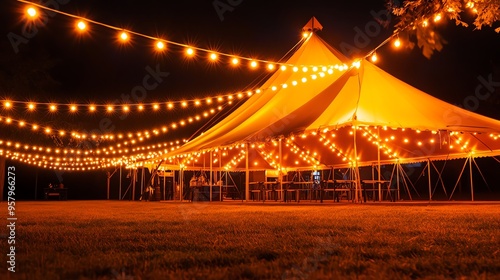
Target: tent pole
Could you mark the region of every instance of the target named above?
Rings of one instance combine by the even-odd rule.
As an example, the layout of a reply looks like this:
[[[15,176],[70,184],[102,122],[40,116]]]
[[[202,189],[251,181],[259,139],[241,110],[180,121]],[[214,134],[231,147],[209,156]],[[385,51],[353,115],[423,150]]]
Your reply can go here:
[[[380,179],[381,181],[381,171],[380,152],[380,128],[378,125],[377,130],[377,141],[378,139],[377,152],[378,170],[378,184],[379,202],[383,201],[382,200],[382,193]]]
[[[132,179],[132,183],[133,181],[132,188],[132,201],[136,200],[135,199],[136,180],[137,178],[137,169],[133,169],[132,174],[133,172]]]
[[[245,171],[245,198],[247,202],[249,201],[250,193],[250,189],[249,182],[250,184],[249,177],[249,156],[248,143],[246,143],[245,146],[245,153],[246,159],[245,157],[246,162]]]
[[[122,191],[122,166],[120,163],[120,171],[119,186],[119,200],[122,200],[122,195],[121,197]]]
[[[400,198],[400,185],[399,170],[400,166],[399,159],[396,163],[397,167],[396,169],[397,173],[396,172],[397,178],[397,182],[396,180],[397,186],[397,199],[399,202]]]
[[[221,158],[221,154],[223,154],[219,151],[218,150],[219,164],[219,183],[220,199],[221,203],[222,201],[223,192],[222,189],[222,168],[221,163],[222,165]],[[227,191],[227,188],[226,189]]]
[[[431,163],[429,158],[428,161],[428,167],[427,165],[428,173],[428,181],[429,197],[429,202],[433,201],[432,200],[432,194],[431,177]]]
[[[488,183],[485,178],[480,168],[474,158],[472,158],[472,160],[478,171],[483,180],[487,187],[490,192],[491,192],[491,190]]]
[[[179,166],[179,192],[180,196],[179,199],[181,203],[183,200],[183,167],[181,163]]]
[[[111,176],[109,171],[105,174],[107,174],[107,200],[109,200],[110,196],[110,182]]]
[[[172,200],[176,201],[175,200],[176,192],[177,188],[176,183],[176,175],[175,170],[172,170]]]
[[[144,191],[144,187],[145,179],[144,181],[145,174],[145,170],[144,165],[141,170],[141,200],[143,197]]]
[[[212,151],[208,151],[210,152],[210,166],[209,164],[210,172],[209,180],[210,196],[210,202],[212,202],[213,198],[213,180],[212,176],[213,171],[212,162]]]
[[[450,195],[449,199],[450,201],[455,191],[457,186],[459,183],[465,169],[468,161],[469,159],[470,158],[466,158],[464,165],[460,173],[456,183]]]
[[[362,194],[360,188],[360,176],[358,164],[357,153],[357,142],[356,138],[357,132],[357,126],[355,125],[353,126],[354,132],[353,131],[354,149],[354,166],[356,191],[355,194],[355,203],[357,203],[363,200]]]
[[[285,201],[284,200],[286,194],[283,193],[283,187],[282,164],[282,140],[280,137],[279,142],[279,177],[280,187],[281,197],[281,201]]]
[[[474,201],[474,196],[473,181],[472,164],[472,159],[473,161],[472,155],[470,155],[469,160],[469,165],[470,179],[471,195],[471,201]]]
[[[445,194],[447,196],[446,188],[445,187],[442,177],[442,170],[444,170],[444,165],[443,168],[440,172],[439,170],[432,161],[431,163],[435,171],[437,172],[439,181],[436,184],[433,192],[435,192],[438,183],[441,182],[442,187]]]

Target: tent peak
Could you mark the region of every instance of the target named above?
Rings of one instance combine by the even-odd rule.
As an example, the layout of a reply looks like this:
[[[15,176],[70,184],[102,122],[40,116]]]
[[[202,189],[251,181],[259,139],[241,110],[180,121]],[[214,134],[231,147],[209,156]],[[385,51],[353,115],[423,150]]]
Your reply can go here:
[[[302,29],[302,31],[308,31],[315,32],[323,29],[323,27],[315,17],[313,16],[308,22]]]

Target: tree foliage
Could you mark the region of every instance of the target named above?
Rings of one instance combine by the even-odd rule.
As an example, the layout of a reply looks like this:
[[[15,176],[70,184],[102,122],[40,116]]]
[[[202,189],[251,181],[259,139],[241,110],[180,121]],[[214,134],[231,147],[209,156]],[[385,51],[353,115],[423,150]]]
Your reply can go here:
[[[401,39],[408,42],[410,47],[415,46],[411,41],[416,41],[425,56],[429,59],[435,51],[440,51],[446,42],[437,30],[440,21],[448,19],[454,21],[457,25],[465,27],[473,26],[473,28],[479,30],[486,26],[494,28],[495,32],[500,33],[500,27],[495,27],[500,20],[500,0],[473,0],[469,1],[457,0],[407,0],[403,1],[393,0],[387,0],[388,9],[396,16],[398,21],[395,25],[395,31]]]

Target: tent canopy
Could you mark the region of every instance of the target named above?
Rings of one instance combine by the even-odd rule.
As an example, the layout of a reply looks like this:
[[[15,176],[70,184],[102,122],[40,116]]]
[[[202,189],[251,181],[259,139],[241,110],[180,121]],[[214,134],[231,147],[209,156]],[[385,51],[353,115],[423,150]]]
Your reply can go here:
[[[316,169],[343,165],[348,166],[355,160],[361,165],[368,165],[376,161],[389,162],[408,162],[468,157],[471,153],[484,156],[500,155],[500,121],[468,111],[440,100],[394,77],[368,61],[363,59],[357,67],[338,51],[327,44],[313,32],[284,64],[290,65],[286,71],[278,70],[260,87],[261,92],[255,95],[224,119],[194,139],[166,156],[175,156],[186,154],[200,158],[203,150],[214,152],[213,158],[222,158],[222,151],[227,162],[244,156],[248,147],[250,165],[254,162],[257,169],[276,168],[279,154],[277,142],[281,140],[282,150],[280,160],[282,167]],[[237,164],[222,165],[228,168],[237,168]],[[353,152],[357,144],[357,155]],[[228,152],[234,148],[237,152]]]

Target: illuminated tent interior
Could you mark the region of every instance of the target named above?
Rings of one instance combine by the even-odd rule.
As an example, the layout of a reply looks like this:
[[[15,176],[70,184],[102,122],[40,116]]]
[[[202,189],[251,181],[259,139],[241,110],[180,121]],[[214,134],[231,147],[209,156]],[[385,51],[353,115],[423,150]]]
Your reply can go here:
[[[188,170],[236,170],[249,172],[253,170],[277,170],[285,174],[290,171],[305,170],[321,170],[390,164],[399,164],[419,162],[429,162],[463,158],[470,159],[470,165],[475,157],[492,157],[500,155],[500,121],[465,110],[435,98],[399,80],[366,60],[351,62],[339,52],[323,41],[314,31],[285,63],[296,65],[294,71],[277,71],[264,83],[262,92],[252,97],[226,118],[162,159],[164,163],[177,164]],[[361,179],[358,171],[354,177],[358,187]],[[247,196],[250,181],[246,181]]]

